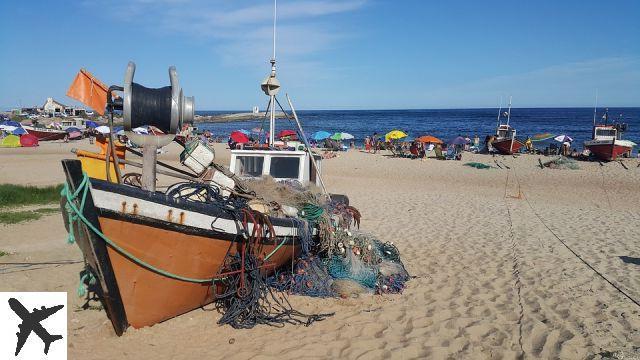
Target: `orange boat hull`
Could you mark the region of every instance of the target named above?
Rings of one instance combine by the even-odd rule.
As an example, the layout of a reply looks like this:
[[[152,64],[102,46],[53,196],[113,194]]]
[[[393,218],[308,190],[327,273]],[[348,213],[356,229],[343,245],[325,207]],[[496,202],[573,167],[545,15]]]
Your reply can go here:
[[[210,278],[220,270],[231,244],[230,240],[225,240],[182,233],[100,216],[99,220],[103,233],[118,245],[138,258],[156,267],[175,274],[193,278]],[[201,284],[175,280],[153,272],[136,264],[109,246],[108,252],[118,285],[129,325],[138,328],[158,323],[210,303],[214,300],[216,289],[212,283]],[[289,245],[283,247],[269,259],[276,268],[289,261],[294,253],[294,247]],[[277,246],[273,244],[262,247],[266,255]],[[234,254],[237,250],[232,245],[230,253]]]

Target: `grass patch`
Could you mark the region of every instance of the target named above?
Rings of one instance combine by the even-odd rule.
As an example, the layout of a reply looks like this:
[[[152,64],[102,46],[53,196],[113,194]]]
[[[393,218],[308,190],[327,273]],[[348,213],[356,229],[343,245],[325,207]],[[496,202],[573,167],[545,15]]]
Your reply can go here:
[[[56,208],[42,208],[37,210],[29,211],[0,212],[0,224],[14,224],[27,221],[31,221],[40,219],[44,215],[56,213],[60,213],[60,210]]]
[[[0,184],[0,207],[16,206],[57,203],[60,199],[60,193],[63,187],[62,184],[54,186],[40,187],[9,184]]]
[[[4,256],[9,255],[9,253],[4,251],[0,250],[0,257]]]

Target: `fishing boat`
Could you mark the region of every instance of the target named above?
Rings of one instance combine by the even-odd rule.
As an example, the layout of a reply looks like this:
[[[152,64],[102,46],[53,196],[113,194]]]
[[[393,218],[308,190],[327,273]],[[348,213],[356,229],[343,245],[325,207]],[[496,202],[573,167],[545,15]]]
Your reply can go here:
[[[500,153],[506,155],[511,155],[520,151],[520,150],[524,145],[521,141],[516,138],[516,129],[515,129],[509,125],[511,112],[511,99],[510,97],[508,110],[505,114],[507,119],[505,124],[502,124],[502,115],[500,106],[498,113],[498,122],[496,130],[496,134],[492,142],[492,146]]]
[[[592,139],[584,142],[585,148],[598,159],[604,161],[614,161],[620,157],[630,157],[633,148],[636,144],[631,141],[622,139],[622,134],[626,131],[628,127],[626,123],[621,123],[607,124],[608,120],[608,109],[603,116],[604,124],[596,124],[596,111],[594,108],[594,116],[592,132]]]
[[[63,160],[63,166],[70,192],[87,189],[87,195],[79,212],[88,222],[76,222],[72,231],[92,274],[97,280],[99,294],[116,333],[120,336],[129,325],[137,328],[149,326],[187,312],[212,302],[219,288],[214,279],[224,277],[221,271],[225,258],[240,251],[243,224],[245,220],[248,232],[259,226],[251,220],[236,218],[220,204],[188,202],[169,197],[162,193],[146,191],[135,187],[117,184],[97,179],[89,179],[87,185],[79,160]],[[299,250],[300,241],[297,227],[287,218],[268,218],[275,234],[262,239],[263,256],[276,268],[289,261]],[[170,273],[190,280],[166,276]],[[114,244],[108,244],[102,236]],[[100,235],[90,227],[99,231]]]
[[[174,67],[170,68],[171,88],[149,89],[132,82],[135,64],[129,63],[124,87],[112,86],[109,91],[108,106],[112,116],[114,109],[123,111],[125,133],[145,150],[141,184],[126,183],[120,173],[124,163],[134,164],[124,158],[123,149],[116,149],[111,133],[106,153],[97,154],[78,151],[84,160],[63,160],[62,164],[67,182],[62,203],[63,213],[67,214],[65,221],[71,239],[77,243],[87,263],[85,283],[93,284],[117,335],[121,335],[130,326],[136,328],[150,326],[210,303],[225,289],[223,281],[226,277],[239,274],[241,279],[245,278],[245,268],[231,269],[228,262],[231,258],[247,255],[248,247],[259,261],[261,272],[268,273],[288,262],[299,252],[300,244],[311,234],[292,218],[263,215],[246,207],[235,207],[229,197],[210,196],[204,201],[193,201],[184,191],[196,190],[190,193],[196,197],[201,190],[211,194],[214,185],[184,171],[175,174],[191,180],[174,192],[171,187],[165,192],[155,190],[156,149],[172,141],[182,122],[193,119],[193,99],[184,97],[178,83]],[[141,122],[158,127],[161,131],[157,134],[139,135],[132,131]],[[159,105],[143,99],[169,97]],[[123,97],[111,100],[111,91],[124,91]],[[242,280],[237,292],[250,291]],[[154,118],[144,118],[145,112],[154,114]],[[150,181],[144,179],[152,174]]]
[[[23,125],[23,127],[28,133],[33,135],[37,137],[39,141],[47,141],[60,140],[65,138],[69,134],[64,130],[52,129],[48,128]]]

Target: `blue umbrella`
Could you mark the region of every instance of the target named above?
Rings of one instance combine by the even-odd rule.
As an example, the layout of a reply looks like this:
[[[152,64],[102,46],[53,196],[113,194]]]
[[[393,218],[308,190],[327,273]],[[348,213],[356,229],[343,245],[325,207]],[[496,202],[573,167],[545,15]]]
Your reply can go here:
[[[326,131],[317,131],[311,135],[310,139],[318,141],[324,140],[330,137],[332,134]]]
[[[87,121],[86,124],[87,127],[91,128],[95,128],[99,126],[98,124],[92,121]]]
[[[240,130],[236,130],[248,136],[252,135],[250,134],[252,133],[248,130],[244,129],[238,129]]]
[[[461,136],[458,136],[446,142],[449,144],[454,145],[463,145],[467,143],[467,140],[463,137]]]
[[[76,132],[81,132],[81,130],[75,127],[70,127],[65,130],[67,133]]]
[[[21,124],[17,122],[9,120],[5,120],[5,121],[0,122],[0,125],[11,126],[17,127],[21,127]]]
[[[17,127],[16,129],[11,132],[14,135],[21,135],[29,133],[25,130],[25,129],[21,127]]]

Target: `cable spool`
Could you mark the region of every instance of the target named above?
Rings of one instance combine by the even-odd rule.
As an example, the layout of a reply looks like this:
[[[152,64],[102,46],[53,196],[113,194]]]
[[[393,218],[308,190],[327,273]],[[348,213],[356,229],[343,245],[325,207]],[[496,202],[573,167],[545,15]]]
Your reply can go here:
[[[169,67],[170,86],[159,88],[148,88],[133,82],[136,67],[134,62],[129,62],[125,76],[123,106],[124,130],[127,137],[134,143],[141,146],[150,145],[161,147],[171,142],[184,121],[193,121],[194,115],[194,98],[184,96],[179,84],[176,70],[174,66]],[[141,126],[154,126],[162,131],[167,135],[150,135],[136,134],[131,130]]]

